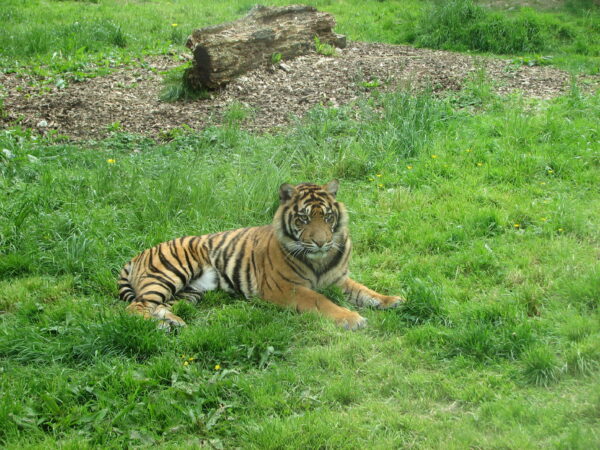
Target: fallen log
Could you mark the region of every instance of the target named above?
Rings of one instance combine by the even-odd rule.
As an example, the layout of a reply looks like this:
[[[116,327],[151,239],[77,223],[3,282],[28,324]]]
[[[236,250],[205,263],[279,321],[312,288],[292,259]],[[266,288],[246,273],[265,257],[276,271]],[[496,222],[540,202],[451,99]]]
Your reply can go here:
[[[346,45],[346,38],[331,31],[335,24],[335,18],[327,13],[317,11],[315,7],[300,5],[273,7],[256,6],[244,17],[235,21],[195,30],[189,37],[186,46],[193,51],[193,64],[184,72],[184,81],[188,87],[195,90],[202,89],[215,89],[225,85],[241,74],[271,62],[275,55],[275,59],[288,59],[307,53],[315,47],[314,37],[318,37],[320,42],[342,48]]]

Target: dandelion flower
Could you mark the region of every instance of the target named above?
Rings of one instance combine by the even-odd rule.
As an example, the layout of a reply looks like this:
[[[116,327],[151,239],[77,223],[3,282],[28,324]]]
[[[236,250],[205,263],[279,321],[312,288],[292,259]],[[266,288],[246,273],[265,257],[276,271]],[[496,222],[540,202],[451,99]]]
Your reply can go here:
[[[378,184],[378,187],[382,188],[383,186],[383,184]]]
[[[412,170],[413,168],[413,166],[412,165],[408,165],[406,166],[408,170]]]
[[[481,166],[479,167],[483,166],[483,162],[479,162],[478,161],[477,166]]]
[[[107,159],[107,163],[110,164],[115,164],[116,160],[115,162],[115,159]]]
[[[172,23],[171,25],[172,27],[176,27],[179,25],[176,23]]]
[[[558,228],[559,233],[560,232],[563,232],[565,230],[562,228]]]
[[[518,228],[516,229],[520,228],[521,225],[519,223],[515,223],[514,226],[514,228]]]
[[[184,366],[188,366],[189,364],[188,360],[187,362],[186,360],[183,364]]]
[[[436,159],[438,156],[436,154],[432,154],[431,157],[432,159]]]
[[[550,169],[549,169],[546,171],[550,174],[554,173],[554,170]]]
[[[381,177],[383,175],[379,174],[376,174],[377,177]]]
[[[467,149],[466,152],[469,153],[471,152],[471,149]]]
[[[216,366],[215,364],[214,370],[218,371],[219,369],[220,371],[221,367],[218,363]]]

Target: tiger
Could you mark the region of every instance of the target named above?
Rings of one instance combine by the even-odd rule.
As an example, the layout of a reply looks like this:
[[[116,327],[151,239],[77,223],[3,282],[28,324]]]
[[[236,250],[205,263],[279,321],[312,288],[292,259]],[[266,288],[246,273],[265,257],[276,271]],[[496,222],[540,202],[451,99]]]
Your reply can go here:
[[[406,301],[403,297],[382,295],[349,278],[348,265],[351,253],[351,243],[348,227],[348,214],[344,204],[336,200],[339,182],[335,179],[324,185],[305,183],[294,185],[283,183],[279,189],[279,205],[270,225],[243,228],[198,236],[185,236],[161,243],[144,251],[125,264],[118,280],[119,298],[130,303],[126,310],[132,313],[157,320],[161,326],[169,329],[186,325],[185,321],[171,311],[176,300],[183,299],[194,303],[200,300],[205,292],[219,288],[229,293],[240,295],[248,299],[257,297],[274,304],[295,309],[300,312],[314,311],[325,316],[346,329],[355,330],[366,326],[367,320],[357,312],[338,305],[317,291],[333,286],[340,286],[350,304],[360,307],[368,306],[383,309],[395,307]]]

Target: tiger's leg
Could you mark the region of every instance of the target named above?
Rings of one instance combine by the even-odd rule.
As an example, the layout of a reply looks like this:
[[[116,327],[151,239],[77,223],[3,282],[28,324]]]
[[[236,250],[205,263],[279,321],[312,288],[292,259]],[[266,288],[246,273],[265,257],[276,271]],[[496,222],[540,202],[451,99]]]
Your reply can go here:
[[[360,307],[365,306],[375,307],[381,309],[393,308],[398,306],[406,300],[400,296],[386,296],[378,293],[355,281],[349,278],[346,278],[341,285],[342,289],[347,296],[348,301]]]
[[[143,316],[145,318],[158,319],[161,327],[168,328],[172,326],[178,327],[186,325],[183,319],[171,312],[171,306],[163,300],[172,298],[169,290],[159,285],[154,285],[152,291],[144,293],[140,293],[136,299],[126,308],[129,312]]]
[[[314,311],[319,313],[333,320],[339,325],[347,329],[354,330],[366,326],[367,319],[359,315],[358,313],[339,306],[334,303],[326,297],[310,289],[299,286],[291,285],[281,287],[281,289],[274,289],[269,292],[263,293],[263,299],[282,306],[295,307],[299,312]]]

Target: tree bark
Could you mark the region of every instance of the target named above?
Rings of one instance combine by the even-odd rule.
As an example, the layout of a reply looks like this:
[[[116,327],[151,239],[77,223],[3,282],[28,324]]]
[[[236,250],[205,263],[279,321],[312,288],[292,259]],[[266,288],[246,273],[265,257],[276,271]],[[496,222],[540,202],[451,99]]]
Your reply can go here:
[[[236,77],[271,61],[274,54],[280,54],[282,59],[288,59],[307,53],[315,47],[314,40],[316,35],[321,42],[343,48],[346,44],[346,38],[331,31],[335,24],[335,18],[327,13],[317,11],[315,7],[300,5],[273,8],[261,6],[254,7],[247,16],[235,21],[195,30],[189,37],[186,46],[193,51],[193,65],[184,73],[184,81],[191,89],[214,89],[224,86]]]

